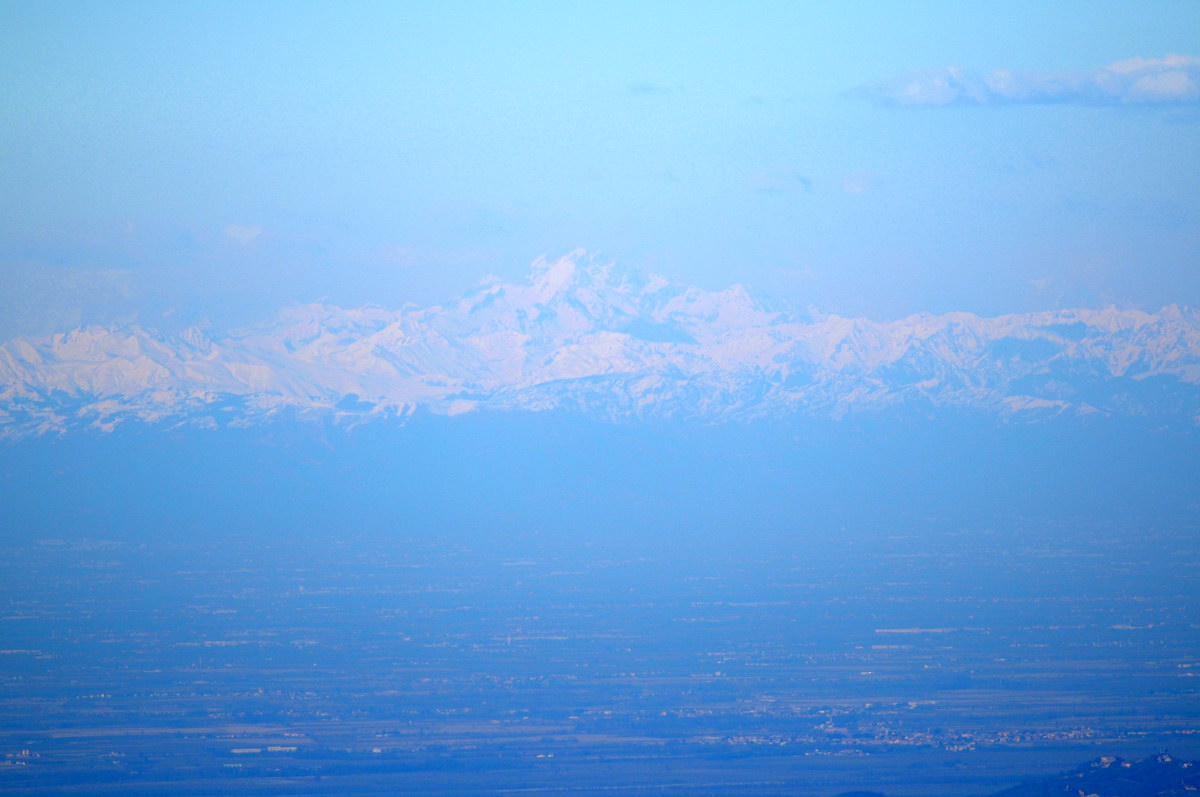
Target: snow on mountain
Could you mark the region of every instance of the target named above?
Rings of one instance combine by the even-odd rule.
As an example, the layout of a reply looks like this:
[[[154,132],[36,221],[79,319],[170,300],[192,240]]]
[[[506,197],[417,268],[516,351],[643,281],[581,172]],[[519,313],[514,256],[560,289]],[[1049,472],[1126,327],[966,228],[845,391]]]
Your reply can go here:
[[[1200,414],[1200,314],[1173,306],[1154,314],[1120,309],[1073,310],[982,318],[968,313],[922,314],[887,323],[827,316],[813,321],[754,297],[739,285],[710,293],[577,252],[556,260],[539,260],[522,284],[486,281],[447,306],[344,309],[323,304],[289,307],[267,322],[214,339],[199,328],[164,336],[142,327],[88,327],[43,338],[20,338],[0,346],[0,434],[15,435],[86,425],[106,429],[126,420],[213,425],[246,424],[286,409],[348,419],[408,415],[419,408],[447,415],[482,408],[525,410],[566,408],[615,421],[633,417],[743,419],[815,412],[836,416],[903,405],[971,409],[1002,415],[1073,413],[1166,416],[1195,420]]]

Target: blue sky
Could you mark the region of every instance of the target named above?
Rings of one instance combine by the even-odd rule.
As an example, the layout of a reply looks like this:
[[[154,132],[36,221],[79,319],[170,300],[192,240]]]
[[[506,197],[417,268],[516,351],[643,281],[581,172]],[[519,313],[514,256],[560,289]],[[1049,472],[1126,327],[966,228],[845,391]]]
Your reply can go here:
[[[6,3],[0,16],[0,335],[43,332],[84,322],[237,323],[264,315],[280,304],[324,297],[342,305],[428,303],[445,299],[489,273],[516,280],[540,254],[582,247],[710,289],[743,282],[804,308],[879,318],[958,309],[987,314],[1068,306],[1200,305],[1200,3],[1039,3],[402,3]]]

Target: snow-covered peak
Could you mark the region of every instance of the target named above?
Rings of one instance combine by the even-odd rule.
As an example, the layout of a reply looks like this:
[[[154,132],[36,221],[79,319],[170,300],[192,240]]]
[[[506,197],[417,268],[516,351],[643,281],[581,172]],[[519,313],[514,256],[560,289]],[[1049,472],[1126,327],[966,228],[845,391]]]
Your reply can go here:
[[[578,261],[580,254],[575,253],[552,261],[539,260],[535,263],[533,271],[527,282],[530,287],[530,299],[535,302],[544,304],[563,294],[576,288],[581,274],[587,275],[580,267]]]
[[[104,429],[119,419],[205,418],[229,423],[232,401],[247,421],[285,406],[346,417],[406,417],[416,406],[452,415],[470,408],[541,409],[564,406],[605,418],[664,416],[715,419],[876,410],[912,401],[1005,414],[1050,407],[1061,413],[1166,414],[1200,419],[1200,313],[1174,306],[1155,313],[1110,308],[982,317],[968,313],[922,314],[884,323],[822,315],[812,322],[737,285],[710,292],[578,251],[536,263],[527,279],[510,283],[492,278],[448,305],[392,311],[373,306],[345,309],[324,302],[290,307],[261,324],[221,336],[196,327],[171,336],[138,327],[87,327],[42,338],[19,339],[0,346],[0,436],[30,429],[61,428],[98,419]]]

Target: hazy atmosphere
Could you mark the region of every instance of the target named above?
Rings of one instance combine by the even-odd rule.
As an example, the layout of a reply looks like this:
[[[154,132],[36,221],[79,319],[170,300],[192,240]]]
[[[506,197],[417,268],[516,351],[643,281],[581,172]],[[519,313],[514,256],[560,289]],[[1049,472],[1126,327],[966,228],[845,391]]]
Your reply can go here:
[[[626,3],[0,2],[0,793],[7,795],[570,795],[574,797],[1182,797],[1200,786],[1200,2]]]
[[[8,2],[0,10],[0,269],[0,332],[6,337],[129,319],[160,326],[254,321],[283,304],[327,298],[340,306],[442,302],[490,273],[516,279],[536,257],[582,248],[710,290],[744,282],[801,308],[885,320],[919,311],[999,313],[1111,304],[1153,310],[1170,303],[1199,304],[1200,175],[1200,10],[1194,2],[1134,3],[538,4],[106,3]]]

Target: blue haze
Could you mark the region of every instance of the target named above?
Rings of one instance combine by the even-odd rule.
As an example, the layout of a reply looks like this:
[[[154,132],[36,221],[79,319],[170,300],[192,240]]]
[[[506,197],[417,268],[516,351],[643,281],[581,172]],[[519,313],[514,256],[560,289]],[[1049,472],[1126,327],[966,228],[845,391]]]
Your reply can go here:
[[[254,321],[282,303],[328,297],[342,306],[439,302],[490,271],[513,280],[539,255],[582,247],[710,289],[744,281],[801,307],[884,319],[918,311],[966,310],[985,314],[1066,306],[1196,304],[1200,157],[1195,3],[1167,1],[1148,14],[1140,4],[941,3],[735,4],[326,4],[13,3],[0,10],[0,271],[0,337],[131,318],[157,325]],[[1186,63],[1155,72],[1160,94],[1098,90],[1111,65],[1174,56]],[[1009,72],[1010,94],[980,88],[997,71]]]
[[[363,717],[393,730],[419,710],[432,738],[461,738],[439,701],[474,710],[510,731],[529,718],[604,789],[627,788],[647,760],[599,771],[571,733],[665,740],[655,773],[713,773],[734,792],[761,764],[826,797],[862,785],[910,795],[979,793],[1113,751],[1135,756],[1160,739],[1191,745],[1200,700],[1188,670],[1197,660],[1196,524],[1200,501],[1200,408],[1182,405],[1169,425],[1148,419],[1062,416],[1027,423],[922,407],[909,411],[729,424],[599,423],[560,412],[430,415],[344,428],[282,414],[266,423],[212,430],[149,424],[0,441],[0,546],[6,554],[0,671],[1,750],[35,749],[61,785],[154,788],[193,769],[151,735],[125,760],[107,755],[134,738],[121,723],[160,722],[217,773],[194,790],[235,789],[229,748],[289,747],[261,735],[259,723],[318,740],[331,761],[302,760],[305,789],[336,791],[322,775],[375,770],[373,729],[344,749],[321,734]],[[0,6],[0,340],[131,321],[156,329],[238,327],[294,302],[430,306],[491,274],[516,282],[536,257],[581,248],[709,290],[744,282],[801,309],[880,319],[962,310],[986,314],[1082,306],[1200,305],[1200,4],[1192,2],[1018,3],[141,3],[8,2]],[[704,723],[660,720],[669,710],[750,705],[767,693],[803,703],[818,682],[824,704],[874,722],[879,699],[923,705],[916,730],[970,723],[981,704],[998,729],[1074,730],[1082,713],[1115,735],[964,750],[920,747],[835,765],[815,782],[801,746],[712,756]],[[495,770],[470,770],[499,744],[472,719],[483,753],[452,747],[391,759],[391,776],[432,784],[459,765],[486,794]],[[563,786],[554,762],[504,764],[512,788]],[[777,716],[722,714],[720,733],[775,731]],[[924,628],[909,654],[877,634]],[[610,701],[622,725],[573,714],[580,704],[601,715]],[[538,582],[505,567],[536,556]],[[722,665],[742,680],[692,682]],[[669,684],[649,687],[630,672],[645,666]],[[31,793],[47,793],[35,767],[21,772]],[[867,680],[874,662],[891,667],[896,680]],[[103,742],[94,761],[76,753],[93,738]],[[511,646],[526,624],[545,636]],[[443,679],[440,693],[419,681],[428,670]],[[252,730],[217,738],[234,718]],[[105,733],[62,734],[90,722]]]

